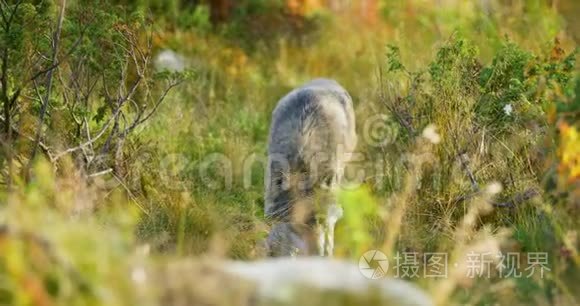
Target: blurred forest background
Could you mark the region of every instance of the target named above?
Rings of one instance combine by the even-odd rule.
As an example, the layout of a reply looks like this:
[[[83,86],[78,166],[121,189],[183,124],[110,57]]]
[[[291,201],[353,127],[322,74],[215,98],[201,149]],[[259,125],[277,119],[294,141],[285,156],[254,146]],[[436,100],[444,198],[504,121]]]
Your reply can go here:
[[[378,0],[182,0],[0,0],[0,305],[227,305],[209,296],[221,294],[205,288],[205,273],[175,267],[207,258],[258,259],[264,256],[260,245],[271,224],[263,217],[263,169],[259,157],[265,155],[271,110],[286,92],[315,77],[336,78],[350,93],[355,103],[361,158],[350,165],[347,176],[364,171],[361,188],[339,193],[346,217],[337,225],[337,257],[356,262],[367,249],[380,249],[391,257],[398,252],[446,252],[456,260],[469,251],[520,252],[522,268],[529,252],[548,252],[550,271],[543,277],[500,277],[494,269],[489,278],[468,279],[461,267],[452,267],[448,279],[409,278],[430,293],[438,305],[578,305],[580,205],[580,81],[576,62],[580,27],[580,2],[572,0],[416,0],[400,1]],[[432,145],[421,135],[429,125],[435,126],[441,142]],[[186,274],[191,283],[176,284]],[[177,303],[192,296],[195,303]]]

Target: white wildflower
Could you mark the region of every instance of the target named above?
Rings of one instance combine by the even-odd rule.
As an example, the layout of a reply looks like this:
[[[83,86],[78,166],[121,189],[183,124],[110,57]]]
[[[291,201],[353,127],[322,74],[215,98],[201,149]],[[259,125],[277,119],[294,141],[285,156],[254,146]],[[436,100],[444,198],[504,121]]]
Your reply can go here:
[[[508,116],[510,116],[512,114],[513,110],[513,108],[511,104],[506,104],[503,109],[504,113]]]
[[[422,136],[430,141],[431,143],[436,144],[440,143],[441,139],[440,135],[436,132],[436,128],[435,125],[431,124],[430,123],[423,131]]]
[[[499,193],[501,192],[503,188],[501,184],[497,182],[493,182],[486,187],[487,194],[488,192],[490,195],[494,195]]]

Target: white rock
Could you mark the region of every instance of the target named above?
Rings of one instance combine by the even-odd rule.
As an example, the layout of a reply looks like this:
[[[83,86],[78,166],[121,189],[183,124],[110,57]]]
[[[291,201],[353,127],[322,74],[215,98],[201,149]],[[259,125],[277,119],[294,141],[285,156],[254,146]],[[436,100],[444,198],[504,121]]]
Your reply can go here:
[[[328,290],[332,292],[338,291],[353,294],[365,294],[374,289],[378,289],[381,297],[385,301],[385,305],[398,306],[426,306],[434,304],[428,295],[418,287],[406,281],[386,278],[373,280],[363,277],[357,265],[349,262],[319,257],[299,257],[295,258],[283,257],[250,262],[235,261],[223,263],[222,267],[225,272],[247,280],[253,282],[258,290],[257,294],[262,298],[275,300],[287,303],[292,301],[293,288],[304,286],[322,291]]]

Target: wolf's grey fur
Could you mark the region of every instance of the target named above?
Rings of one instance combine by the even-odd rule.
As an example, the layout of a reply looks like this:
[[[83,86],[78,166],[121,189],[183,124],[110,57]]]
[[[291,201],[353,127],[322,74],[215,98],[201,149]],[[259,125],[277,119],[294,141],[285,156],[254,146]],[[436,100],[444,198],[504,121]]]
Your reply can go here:
[[[333,80],[323,79],[316,79],[292,91],[280,100],[273,112],[270,130],[268,153],[268,165],[266,170],[265,207],[266,216],[278,222],[303,222],[316,229],[319,235],[318,242],[319,254],[323,255],[325,250],[328,255],[332,255],[334,225],[343,213],[332,196],[332,191],[338,187],[343,175],[344,166],[356,144],[355,121],[352,100],[346,90]],[[297,249],[302,250],[295,238],[302,237],[283,226],[276,229],[272,240],[279,244],[288,243],[291,247],[280,250]],[[316,199],[321,194],[321,190],[326,190],[326,199]],[[325,219],[319,217],[321,212],[326,214]],[[295,220],[302,213],[303,219]],[[279,231],[286,231],[288,235],[283,235]],[[275,255],[291,255],[284,252]]]
[[[275,256],[284,255],[289,256],[293,256],[301,254],[308,254],[315,253],[317,250],[316,238],[308,225],[299,223],[282,222],[274,225],[269,234],[266,243],[267,251],[268,255]]]

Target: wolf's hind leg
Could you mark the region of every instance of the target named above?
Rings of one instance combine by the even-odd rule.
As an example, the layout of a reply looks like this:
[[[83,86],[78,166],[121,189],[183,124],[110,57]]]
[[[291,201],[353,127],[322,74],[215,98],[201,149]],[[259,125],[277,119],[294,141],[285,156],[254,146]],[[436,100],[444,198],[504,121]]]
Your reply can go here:
[[[316,226],[317,243],[318,245],[318,250],[319,256],[323,256],[325,255],[326,237],[326,230],[325,226],[318,224]]]

